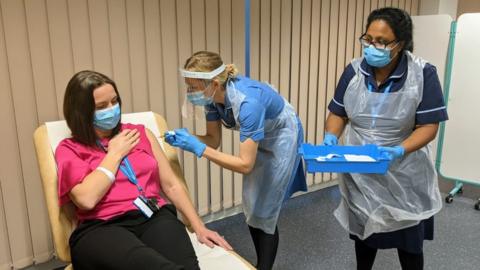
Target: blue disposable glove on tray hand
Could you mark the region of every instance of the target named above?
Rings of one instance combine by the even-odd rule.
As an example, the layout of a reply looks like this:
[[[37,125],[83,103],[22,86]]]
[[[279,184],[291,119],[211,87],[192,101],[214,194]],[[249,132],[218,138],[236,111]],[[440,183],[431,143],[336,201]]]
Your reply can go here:
[[[323,143],[325,145],[329,145],[329,146],[333,145],[337,145],[338,143],[338,139],[334,134],[327,132],[325,132]]]
[[[193,153],[198,157],[201,157],[206,148],[206,144],[202,142],[195,136],[190,134],[186,128],[176,129],[175,128],[174,132],[167,132],[164,134],[166,142],[171,145]]]
[[[404,155],[405,151],[404,147],[400,146],[389,147],[385,147],[379,146],[378,148],[380,152],[385,152],[387,155],[391,160],[395,159],[400,158]]]

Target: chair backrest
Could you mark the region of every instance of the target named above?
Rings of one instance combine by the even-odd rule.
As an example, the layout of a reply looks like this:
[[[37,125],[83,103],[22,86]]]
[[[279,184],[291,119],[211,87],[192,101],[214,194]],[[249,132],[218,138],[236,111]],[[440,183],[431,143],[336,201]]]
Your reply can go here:
[[[62,207],[59,206],[57,187],[57,169],[54,157],[54,152],[60,141],[71,136],[66,121],[56,121],[54,122],[49,122],[37,128],[34,134],[34,140],[39,168],[50,221],[51,225],[56,254],[60,260],[67,262],[71,261],[68,241],[71,234],[76,226],[76,222],[73,203],[68,204]],[[167,157],[175,173],[183,182],[186,187],[176,150],[172,147],[164,142],[160,135],[169,129],[163,117],[153,112],[144,112],[140,113],[122,114],[122,122],[127,123],[142,124],[149,128],[156,137]]]

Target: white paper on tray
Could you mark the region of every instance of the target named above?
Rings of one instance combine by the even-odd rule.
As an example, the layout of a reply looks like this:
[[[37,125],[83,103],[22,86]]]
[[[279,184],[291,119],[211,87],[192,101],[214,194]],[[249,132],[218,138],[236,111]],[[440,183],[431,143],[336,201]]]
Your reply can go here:
[[[377,161],[373,158],[369,156],[365,155],[358,155],[348,154],[344,154],[344,157],[346,161],[353,162],[375,162]]]
[[[340,157],[343,155],[335,154],[331,153],[333,154],[329,154],[325,156],[319,156],[315,159],[320,162],[325,161],[336,157]]]

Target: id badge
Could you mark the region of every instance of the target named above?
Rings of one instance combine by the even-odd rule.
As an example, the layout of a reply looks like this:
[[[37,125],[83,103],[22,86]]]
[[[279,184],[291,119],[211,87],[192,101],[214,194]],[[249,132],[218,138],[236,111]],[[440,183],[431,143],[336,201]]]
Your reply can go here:
[[[150,218],[153,214],[154,213],[150,208],[148,204],[148,202],[146,198],[140,196],[136,198],[133,203],[147,218]]]

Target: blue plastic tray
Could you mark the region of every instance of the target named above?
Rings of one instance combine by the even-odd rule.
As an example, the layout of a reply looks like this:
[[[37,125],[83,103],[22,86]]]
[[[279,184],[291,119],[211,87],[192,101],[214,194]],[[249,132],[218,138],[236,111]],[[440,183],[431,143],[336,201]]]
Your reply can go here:
[[[299,151],[305,161],[307,172],[313,173],[318,172],[354,173],[369,173],[384,174],[388,169],[391,159],[379,151],[377,146],[372,144],[361,146],[333,146],[302,144]],[[371,162],[361,161],[348,161],[344,158],[343,154],[364,155],[371,157],[376,160]],[[322,156],[326,156],[329,154],[336,154],[341,156],[321,161],[316,161],[317,157]]]

